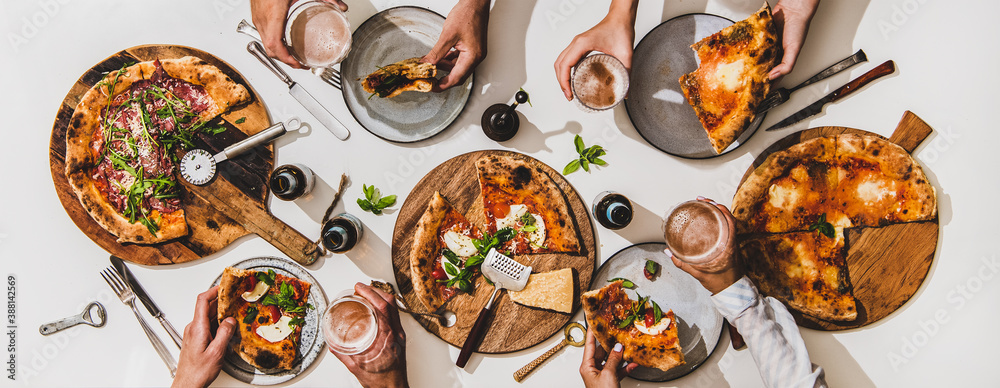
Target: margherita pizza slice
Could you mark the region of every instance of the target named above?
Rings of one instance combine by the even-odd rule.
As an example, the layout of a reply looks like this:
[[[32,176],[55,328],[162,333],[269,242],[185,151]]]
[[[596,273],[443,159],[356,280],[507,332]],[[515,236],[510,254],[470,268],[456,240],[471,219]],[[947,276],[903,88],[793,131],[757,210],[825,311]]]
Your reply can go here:
[[[218,317],[220,321],[228,317],[236,319],[238,327],[237,341],[231,341],[232,348],[243,360],[261,370],[287,370],[292,369],[298,355],[298,349],[306,311],[313,307],[307,303],[310,290],[310,283],[276,273],[272,270],[266,272],[245,270],[227,267],[221,277],[218,295]]]
[[[574,222],[570,216],[568,203],[561,190],[539,163],[519,154],[486,155],[476,161],[489,234],[505,228],[512,228],[516,234],[504,247],[506,251],[515,255],[533,253],[577,253],[580,249]]]
[[[482,239],[482,233],[436,191],[425,212],[418,221],[410,256],[410,264],[411,278],[416,295],[430,311],[436,311],[448,300],[460,291],[471,292],[478,266],[482,262],[482,258],[474,240]]]
[[[83,207],[94,220],[121,242],[152,244],[186,235],[188,230],[175,176],[176,169],[176,150],[190,145],[194,135],[215,128],[206,124],[233,106],[249,100],[249,92],[211,64],[194,57],[138,63],[110,73],[87,92],[78,104],[67,129],[66,175]]]
[[[758,107],[769,92],[768,72],[779,62],[779,45],[777,41],[776,29],[772,20],[770,7],[765,3],[761,9],[746,19],[738,22],[692,45],[698,56],[700,64],[697,70],[682,76],[679,80],[683,92],[702,124],[715,151],[721,153],[738,138],[753,120]]]
[[[765,295],[774,297],[800,312],[826,320],[851,321],[857,317],[856,303],[848,275],[845,241],[842,228],[835,228],[834,237],[830,238],[818,231],[810,232],[796,232],[758,236],[743,241],[740,245],[748,275]]]
[[[604,349],[610,349],[617,343],[623,344],[623,359],[647,367],[659,369],[665,371],[685,363],[683,354],[677,335],[677,323],[672,309],[662,313],[657,304],[645,298],[641,301],[632,301],[622,288],[622,280],[617,280],[600,289],[584,293],[581,298],[588,325]]]

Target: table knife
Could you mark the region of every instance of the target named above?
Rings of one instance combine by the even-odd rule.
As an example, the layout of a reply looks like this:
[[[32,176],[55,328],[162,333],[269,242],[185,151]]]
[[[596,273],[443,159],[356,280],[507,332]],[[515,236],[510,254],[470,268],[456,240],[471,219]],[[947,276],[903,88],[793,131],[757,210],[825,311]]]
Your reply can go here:
[[[802,88],[832,76],[850,68],[859,63],[868,61],[866,55],[860,48],[857,52],[835,64],[832,65],[810,78],[791,88],[778,88],[771,91],[767,96],[761,107],[757,111],[757,115],[765,112],[787,101],[792,93]]]
[[[338,120],[310,94],[300,85],[291,79],[291,77],[280,68],[277,65],[265,52],[261,44],[255,41],[251,41],[247,46],[247,50],[284,82],[288,85],[290,94],[293,97],[302,105],[322,124],[338,138],[345,141],[351,134],[344,125]]]
[[[838,101],[871,82],[886,75],[892,74],[895,70],[895,66],[893,60],[888,60],[877,67],[856,78],[817,101],[786,118],[766,129],[766,131],[771,131],[790,126],[798,122],[821,112],[824,106],[829,103]]]
[[[153,317],[158,320],[161,325],[167,332],[179,349],[182,343],[182,338],[175,329],[165,317],[161,310],[155,304],[125,264],[121,258],[111,255],[110,260],[115,269],[128,284],[139,299]]]

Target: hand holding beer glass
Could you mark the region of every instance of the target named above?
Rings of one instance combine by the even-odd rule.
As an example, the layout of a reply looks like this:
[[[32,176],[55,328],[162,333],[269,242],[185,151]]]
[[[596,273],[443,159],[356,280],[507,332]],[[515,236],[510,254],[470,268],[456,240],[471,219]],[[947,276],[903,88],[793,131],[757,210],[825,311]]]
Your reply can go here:
[[[353,294],[348,293],[334,300],[324,315],[323,322],[323,332],[331,351],[365,387],[382,386],[407,387],[405,351],[406,337],[401,325],[394,296],[369,286],[359,283],[355,285]]]
[[[314,0],[297,2],[292,8],[292,0],[252,0],[251,5],[253,22],[261,36],[262,42],[269,56],[277,59],[294,68],[309,69],[318,74],[324,69],[340,63],[346,56],[350,49],[352,40],[350,25],[346,16],[347,5],[339,0],[322,1]]]
[[[699,196],[699,199],[683,202],[666,213],[663,225],[664,237],[674,264],[700,281],[703,286],[714,294],[723,290],[741,278],[742,274],[735,256],[735,220],[729,210],[724,206],[708,199]]]

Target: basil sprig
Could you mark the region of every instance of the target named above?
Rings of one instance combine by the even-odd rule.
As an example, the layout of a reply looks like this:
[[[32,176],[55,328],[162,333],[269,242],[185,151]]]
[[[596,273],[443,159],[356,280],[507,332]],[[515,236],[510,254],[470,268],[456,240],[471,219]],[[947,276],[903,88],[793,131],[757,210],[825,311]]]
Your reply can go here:
[[[574,145],[579,157],[570,162],[563,170],[563,175],[568,175],[582,168],[589,173],[590,171],[590,164],[601,166],[607,166],[606,162],[599,157],[606,155],[606,150],[601,146],[596,144],[586,148],[582,139],[578,134],[574,139]]]
[[[622,287],[626,288],[631,289],[635,288],[635,283],[625,278],[617,277],[606,281],[609,282],[614,282],[620,280],[622,281]]]
[[[397,196],[393,195],[382,197],[381,191],[373,186],[363,185],[363,191],[366,197],[357,199],[357,203],[362,210],[371,212],[376,215],[380,215],[384,209],[395,204]]]
[[[482,239],[472,239],[473,245],[478,252],[466,260],[463,266],[457,254],[446,248],[441,251],[447,262],[443,263],[443,267],[446,273],[450,275],[448,280],[436,280],[440,283],[444,283],[448,288],[457,288],[464,292],[471,293],[472,289],[471,278],[485,260],[485,257],[491,249],[495,248],[500,246],[514,237],[516,233],[513,229],[507,227],[499,230],[494,234],[485,233]]]
[[[288,313],[305,313],[307,308],[310,309],[315,309],[315,307],[308,303],[301,305],[294,298],[294,290],[292,286],[283,282],[279,286],[280,292],[277,294],[267,294],[262,301],[263,306],[272,305],[278,306],[282,310]]]
[[[818,234],[822,234],[829,238],[835,238],[835,230],[832,224],[826,221],[826,215],[824,212],[818,219],[818,220],[809,227],[809,231],[817,230]]]

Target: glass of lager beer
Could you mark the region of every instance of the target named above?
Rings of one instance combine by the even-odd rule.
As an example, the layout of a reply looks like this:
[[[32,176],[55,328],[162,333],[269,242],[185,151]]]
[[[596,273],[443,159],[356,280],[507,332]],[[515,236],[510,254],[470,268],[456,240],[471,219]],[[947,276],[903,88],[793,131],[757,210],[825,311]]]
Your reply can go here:
[[[331,350],[339,354],[350,355],[362,353],[371,347],[377,335],[378,329],[378,321],[373,307],[367,300],[362,297],[344,292],[342,296],[334,300],[324,314],[322,330],[326,341]]]
[[[582,110],[589,113],[607,110],[613,108],[621,102],[627,93],[629,85],[629,78],[627,70],[621,62],[613,56],[606,54],[594,54],[584,58],[574,67],[571,78],[571,87],[574,97],[575,105]]]
[[[663,226],[664,236],[668,249],[673,256],[699,270],[705,272],[718,272],[728,266],[732,255],[728,251],[734,241],[733,225],[731,225],[724,212],[711,202],[698,200],[690,200],[676,206],[665,215]]]
[[[293,57],[304,66],[311,68],[314,73],[319,74],[323,70],[339,63],[346,57],[351,48],[352,38],[350,25],[346,15],[337,5],[323,1],[314,0],[301,2],[291,9],[285,24],[284,42]]]

